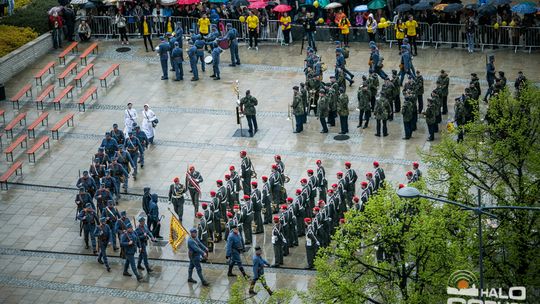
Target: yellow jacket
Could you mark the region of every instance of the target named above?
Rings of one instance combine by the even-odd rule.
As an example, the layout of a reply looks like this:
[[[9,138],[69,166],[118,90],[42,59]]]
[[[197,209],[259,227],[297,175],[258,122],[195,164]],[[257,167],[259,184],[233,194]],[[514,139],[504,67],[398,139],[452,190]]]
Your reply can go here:
[[[282,16],[279,21],[280,21],[282,31],[283,30],[291,29],[291,17],[289,16],[286,17]]]
[[[395,26],[395,35],[397,40],[401,40],[405,38],[405,28],[406,28],[405,24],[401,23],[401,24],[398,25],[397,23]]]

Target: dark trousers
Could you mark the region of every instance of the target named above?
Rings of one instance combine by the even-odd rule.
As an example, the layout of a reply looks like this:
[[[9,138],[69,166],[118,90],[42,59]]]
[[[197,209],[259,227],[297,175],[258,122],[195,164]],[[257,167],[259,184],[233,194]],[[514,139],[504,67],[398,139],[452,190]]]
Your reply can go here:
[[[274,243],[273,245],[275,261],[273,262],[277,265],[279,265],[283,264],[283,243],[280,241],[276,241],[275,245]]]
[[[190,261],[188,271],[188,279],[192,279],[193,268],[194,270],[194,267],[196,271],[198,276],[199,276],[200,280],[204,282],[205,280],[205,279],[202,273],[202,268],[200,262],[200,258],[196,257],[198,258],[194,258],[190,259]]]
[[[154,50],[153,44],[151,39],[151,35],[143,35],[143,40],[145,47],[145,48],[148,53],[148,45],[149,43],[151,51],[155,51]],[[147,43],[148,40],[148,44]]]
[[[183,71],[182,62],[173,60],[173,64],[175,72],[176,80],[183,80]]]
[[[140,266],[141,266],[144,261],[144,267],[145,265],[146,269],[150,268],[149,266],[147,252],[146,245],[143,245],[139,254],[138,259],[137,265]]]
[[[320,122],[322,129],[323,132],[328,132],[328,126],[327,128],[326,118],[321,116],[322,117],[319,117]]]
[[[118,29],[120,36],[120,40],[123,41],[125,40],[127,43],[128,41],[127,31],[125,27],[122,27],[118,28]]]
[[[363,121],[365,120],[364,127],[365,128],[369,127],[368,126],[369,121],[371,113],[371,111],[367,110],[360,110],[359,118],[359,122],[358,126],[361,126]]]
[[[436,124],[428,124],[430,123],[427,124],[429,135],[429,139],[432,140],[434,139],[435,130]]]
[[[285,44],[289,44],[290,40],[290,33],[291,29],[287,29],[282,31],[283,32],[284,42]]]
[[[412,135],[412,121],[404,121],[404,126],[405,138],[407,139],[411,137]]]
[[[330,110],[329,115],[327,119],[327,123],[331,126],[335,126],[335,119],[337,115],[336,111],[331,111]]]
[[[398,93],[395,98],[394,101],[394,112],[399,113],[401,109],[401,102],[399,93]]]
[[[132,267],[131,268],[133,272],[136,277],[139,277],[139,274],[136,267],[135,262],[135,258],[133,254],[130,255],[126,254],[126,256],[124,266],[124,272],[125,274],[128,270],[128,267]]]
[[[381,134],[381,123],[382,121],[382,126],[383,136],[384,136],[388,135],[387,130],[387,120],[383,120],[377,119],[376,122],[377,122],[376,127],[376,134],[379,135]]]
[[[295,115],[296,130],[294,131],[298,132],[298,133],[303,131],[303,115]]]
[[[448,96],[442,96],[442,114],[445,115],[447,114],[448,110]]]
[[[171,201],[173,205],[174,209],[174,210],[178,216],[180,221],[182,221],[183,214],[183,210],[184,202],[185,202],[184,197],[179,197],[181,198],[172,198]]]
[[[250,133],[257,132],[258,130],[257,121],[256,119],[256,115],[246,115],[246,117],[248,124],[249,131]]]
[[[258,35],[256,27],[255,29],[249,29],[249,46],[251,47],[255,46],[256,48],[258,45]],[[253,44],[253,39],[255,43]]]
[[[341,116],[341,115],[339,116],[340,120],[341,132],[345,134],[349,132],[348,125],[348,115],[346,116]]]
[[[162,76],[163,79],[168,79],[168,59],[160,59],[161,66],[163,75]]]
[[[195,215],[199,210],[199,199],[200,195],[198,191],[190,188],[189,191],[192,201],[194,207]]]
[[[154,220],[148,219],[148,228],[152,233],[155,237],[161,236],[160,235],[160,224],[157,223],[159,222]]]
[[[100,241],[100,252],[99,250],[98,260],[103,261],[106,267],[109,268],[108,258],[106,252],[107,247],[108,243],[104,243]]]
[[[417,95],[418,105],[418,112],[419,114],[422,113],[423,109],[423,95],[421,94],[422,95]]]
[[[407,36],[409,40],[409,42],[411,46],[411,52],[414,47],[414,55],[417,55],[417,42],[416,40],[417,36],[416,35],[414,36]]]

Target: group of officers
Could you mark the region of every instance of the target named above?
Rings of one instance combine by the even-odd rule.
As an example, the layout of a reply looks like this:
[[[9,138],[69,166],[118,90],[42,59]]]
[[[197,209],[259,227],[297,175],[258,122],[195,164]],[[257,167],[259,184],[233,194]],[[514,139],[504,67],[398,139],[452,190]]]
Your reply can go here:
[[[223,48],[230,48],[231,56],[231,63],[229,66],[241,65],[238,50],[238,32],[229,22],[226,26],[226,33],[222,36],[216,25],[212,24],[210,32],[206,35],[191,33],[188,40],[188,45],[187,54],[189,59],[190,71],[193,75],[191,81],[199,81],[198,63],[200,62],[202,72],[206,71],[206,64],[212,64],[213,72],[211,76],[214,80],[220,80],[220,55],[224,49],[220,46],[220,42],[224,42]],[[168,80],[169,58],[170,58],[171,71],[175,73],[175,81],[180,81],[184,79],[184,74],[182,65],[184,61],[183,42],[184,35],[182,26],[177,25],[176,29],[173,33],[167,32],[164,37],[160,37],[160,43],[156,49],[159,56],[162,69],[162,80]],[[205,56],[205,51],[209,52],[210,56]]]

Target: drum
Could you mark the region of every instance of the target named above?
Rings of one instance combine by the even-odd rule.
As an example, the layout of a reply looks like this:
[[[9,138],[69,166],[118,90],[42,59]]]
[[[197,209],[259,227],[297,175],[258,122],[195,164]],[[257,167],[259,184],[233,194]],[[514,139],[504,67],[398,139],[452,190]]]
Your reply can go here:
[[[213,61],[213,59],[211,55],[207,55],[209,56],[206,56],[204,60],[205,64],[211,64]]]
[[[226,50],[224,49],[229,49],[230,47],[230,40],[226,39],[225,39],[218,41],[218,45],[221,49]]]

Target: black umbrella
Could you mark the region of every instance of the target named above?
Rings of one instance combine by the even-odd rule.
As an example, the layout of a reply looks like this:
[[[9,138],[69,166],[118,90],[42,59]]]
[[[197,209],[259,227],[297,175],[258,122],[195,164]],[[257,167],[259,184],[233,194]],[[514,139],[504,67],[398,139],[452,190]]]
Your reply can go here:
[[[407,4],[401,4],[396,7],[395,7],[394,11],[399,12],[406,12],[411,10],[412,9],[411,5]]]
[[[488,3],[494,6],[499,6],[509,4],[513,1],[510,0],[492,0]]]
[[[232,3],[232,5],[237,7],[242,6],[249,6],[249,2],[246,0],[234,0]]]
[[[70,0],[58,0],[59,5],[64,6],[68,5],[70,2]]]
[[[465,7],[463,8],[470,10],[477,10],[478,8],[478,4],[474,3],[469,4],[465,5]]]
[[[464,5],[456,3],[451,3],[453,4],[450,4],[443,9],[443,12],[448,13],[453,13],[458,11],[462,9]]]
[[[497,13],[497,11],[496,7],[490,4],[486,4],[488,5],[483,5],[478,9],[478,13],[481,15],[493,15]]]
[[[413,10],[418,11],[427,10],[431,10],[433,8],[431,4],[428,2],[426,2],[422,1],[412,6]]]

